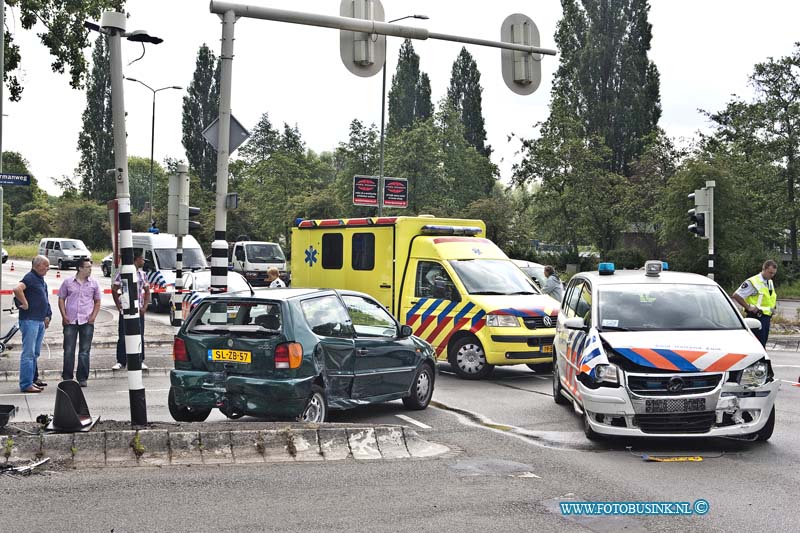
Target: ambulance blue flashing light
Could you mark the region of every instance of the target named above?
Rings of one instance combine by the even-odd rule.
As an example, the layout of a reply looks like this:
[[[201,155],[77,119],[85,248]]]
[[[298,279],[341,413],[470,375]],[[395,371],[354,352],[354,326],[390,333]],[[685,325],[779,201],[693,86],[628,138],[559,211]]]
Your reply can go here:
[[[603,262],[598,264],[598,271],[600,275],[613,275],[615,271],[615,264],[610,262]]]

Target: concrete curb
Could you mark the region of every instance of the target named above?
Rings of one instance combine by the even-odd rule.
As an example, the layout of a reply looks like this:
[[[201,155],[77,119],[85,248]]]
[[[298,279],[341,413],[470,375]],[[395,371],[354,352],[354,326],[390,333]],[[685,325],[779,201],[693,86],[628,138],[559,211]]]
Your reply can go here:
[[[0,461],[11,463],[24,463],[46,457],[57,463],[76,468],[93,467],[123,467],[213,464],[273,463],[354,460],[360,461],[432,458],[451,452],[447,446],[426,441],[413,430],[402,426],[353,427],[325,427],[310,424],[279,429],[204,431],[172,431],[164,429],[138,430],[108,430],[83,433],[0,436]]]

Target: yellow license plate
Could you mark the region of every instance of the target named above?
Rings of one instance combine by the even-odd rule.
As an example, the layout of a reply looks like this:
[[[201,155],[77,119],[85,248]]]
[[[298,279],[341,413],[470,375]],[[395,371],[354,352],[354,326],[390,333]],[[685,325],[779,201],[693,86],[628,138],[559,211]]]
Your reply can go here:
[[[541,351],[544,353],[552,353],[553,351],[553,345],[542,345],[541,347]]]
[[[240,363],[251,363],[251,352],[225,349],[212,349],[208,351],[208,361],[216,361]]]

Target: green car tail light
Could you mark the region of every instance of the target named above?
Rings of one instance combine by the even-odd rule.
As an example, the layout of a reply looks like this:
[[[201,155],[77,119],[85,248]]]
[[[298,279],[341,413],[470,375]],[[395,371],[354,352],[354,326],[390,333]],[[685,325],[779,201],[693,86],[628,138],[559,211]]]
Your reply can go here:
[[[189,359],[184,340],[176,337],[173,343],[173,351],[172,355],[173,361],[185,362],[189,362]]]
[[[303,348],[301,344],[293,342],[276,345],[274,355],[275,369],[292,369],[299,368],[302,362],[303,356]]]

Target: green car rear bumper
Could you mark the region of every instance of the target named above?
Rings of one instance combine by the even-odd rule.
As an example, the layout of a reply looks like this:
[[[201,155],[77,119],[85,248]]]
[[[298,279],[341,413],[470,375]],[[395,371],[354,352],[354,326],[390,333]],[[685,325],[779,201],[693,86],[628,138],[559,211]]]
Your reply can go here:
[[[224,405],[229,410],[257,417],[296,417],[301,414],[311,393],[315,377],[269,379],[241,376],[222,376],[217,373],[197,371],[172,370],[169,375],[176,403],[180,406],[199,408],[217,408]]]

